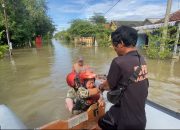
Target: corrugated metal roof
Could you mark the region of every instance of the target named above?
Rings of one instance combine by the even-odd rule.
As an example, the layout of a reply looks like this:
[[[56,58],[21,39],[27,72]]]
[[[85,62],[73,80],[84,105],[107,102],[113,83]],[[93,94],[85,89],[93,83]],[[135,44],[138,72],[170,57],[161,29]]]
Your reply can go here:
[[[177,11],[171,14],[169,18],[169,22],[176,21],[180,21],[180,10]],[[165,18],[162,19],[156,22],[157,23],[163,23]]]
[[[160,24],[155,24],[142,26],[134,27],[136,30],[151,29],[153,29],[162,27],[164,24],[165,23],[158,23]],[[171,26],[175,25],[176,21],[172,21],[174,22],[169,22],[168,25]]]
[[[139,26],[143,25],[143,21],[111,21],[114,22],[117,27],[119,27],[123,25],[129,26],[132,27]]]

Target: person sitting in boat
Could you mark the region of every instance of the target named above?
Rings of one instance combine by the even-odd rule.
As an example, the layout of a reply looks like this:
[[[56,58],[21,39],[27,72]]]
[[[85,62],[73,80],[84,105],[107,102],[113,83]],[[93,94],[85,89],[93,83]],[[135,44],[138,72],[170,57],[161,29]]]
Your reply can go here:
[[[78,62],[74,64],[72,68],[72,72],[80,73],[82,71],[89,69],[89,66],[88,65],[84,65],[84,62],[83,57],[80,56],[77,61]]]
[[[99,102],[100,107],[101,106],[105,106],[103,105],[105,104],[102,98],[101,96],[100,98],[100,92],[98,88],[96,87],[95,86],[95,79],[96,75],[91,71],[87,70],[79,73],[78,75],[74,72],[69,73],[66,79],[67,80],[67,84],[71,87],[68,91],[66,99],[66,105],[69,111],[73,114],[77,113],[77,114],[88,109],[90,105],[95,104],[93,103]]]

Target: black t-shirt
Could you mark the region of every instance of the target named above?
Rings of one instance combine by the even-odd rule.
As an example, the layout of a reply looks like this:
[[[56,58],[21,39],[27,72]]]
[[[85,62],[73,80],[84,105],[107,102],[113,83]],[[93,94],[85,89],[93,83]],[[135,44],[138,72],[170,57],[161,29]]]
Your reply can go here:
[[[133,83],[128,86],[121,100],[121,107],[113,106],[111,107],[109,111],[112,115],[115,121],[115,122],[119,129],[130,128],[132,128],[145,127],[146,123],[145,107],[145,103],[148,93],[148,89],[149,83],[147,77],[147,67],[143,57],[141,56],[140,55],[140,59],[142,66],[142,70],[139,75],[137,80]],[[119,84],[126,82],[130,77],[133,73],[136,68],[140,65],[137,51],[132,51],[123,56],[119,56],[113,59],[110,68],[107,78],[111,90],[117,89],[120,85]]]

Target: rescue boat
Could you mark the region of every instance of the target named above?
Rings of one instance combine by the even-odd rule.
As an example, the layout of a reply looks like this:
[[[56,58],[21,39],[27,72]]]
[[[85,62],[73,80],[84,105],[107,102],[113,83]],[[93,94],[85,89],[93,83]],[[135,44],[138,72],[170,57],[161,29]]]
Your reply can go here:
[[[97,123],[98,119],[102,116],[103,116],[105,112],[109,109],[112,104],[108,102],[106,102],[106,107],[98,107],[98,105],[97,104],[93,104],[87,111],[73,117],[67,120],[57,120],[44,125],[36,129],[44,130],[47,129],[83,129],[98,130]],[[146,106],[146,114],[147,120],[146,129],[180,129],[180,113],[176,112],[173,111],[154,103],[150,101],[147,101]],[[18,118],[15,114],[15,113],[11,111],[8,107],[4,105],[0,105],[0,123],[1,129],[27,129],[27,127]]]
[[[97,124],[99,118],[105,114],[105,108],[103,107],[99,107],[97,103],[96,103],[92,105],[88,108],[88,110],[78,115],[76,115],[73,117],[67,120],[57,120],[47,124],[37,129],[43,130],[52,129],[70,129],[68,130],[75,129],[85,129],[94,130],[98,129]]]
[[[104,115],[105,111],[106,111],[110,108],[112,104],[108,102],[106,102],[106,108],[100,107],[99,108],[97,104],[93,104],[87,111],[75,116],[69,119],[64,121],[60,120],[55,121],[47,124],[39,128],[40,130],[51,129],[84,129],[95,130],[99,130],[98,124],[97,123],[99,118]],[[146,129],[180,129],[180,113],[176,112],[173,111],[157,104],[151,101],[147,100],[145,110],[146,108],[146,114],[147,120]]]

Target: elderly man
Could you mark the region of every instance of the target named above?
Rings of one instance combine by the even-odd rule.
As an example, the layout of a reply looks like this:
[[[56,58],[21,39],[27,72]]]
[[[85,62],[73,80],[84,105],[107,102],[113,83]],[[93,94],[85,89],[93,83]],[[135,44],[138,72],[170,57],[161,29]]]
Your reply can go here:
[[[84,61],[82,57],[79,57],[77,61],[78,62],[74,64],[72,70],[74,72],[78,73],[87,69],[89,69],[89,66],[88,65],[84,65]]]

